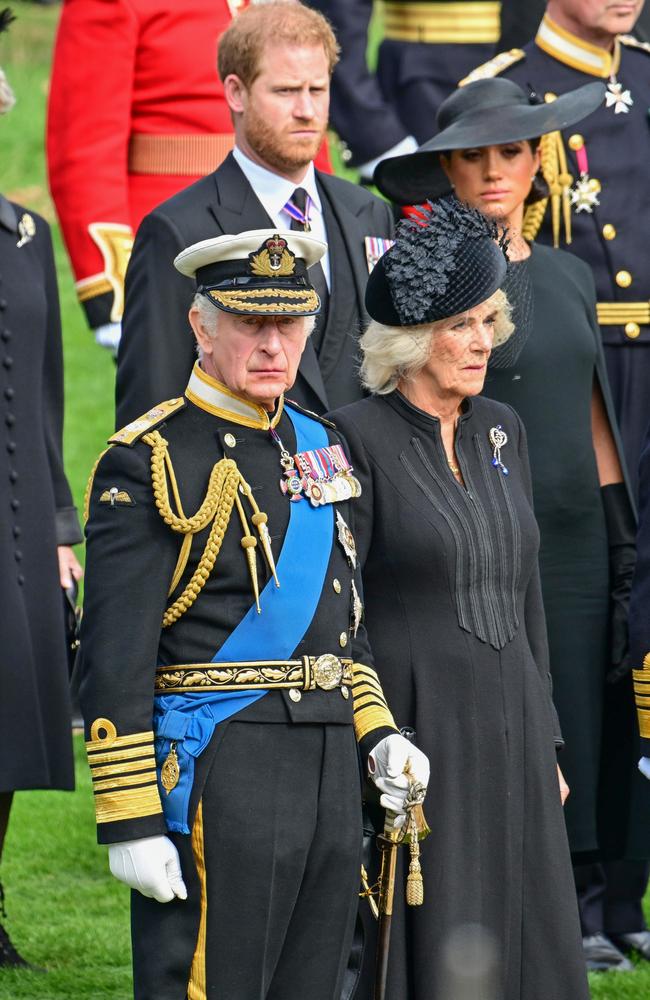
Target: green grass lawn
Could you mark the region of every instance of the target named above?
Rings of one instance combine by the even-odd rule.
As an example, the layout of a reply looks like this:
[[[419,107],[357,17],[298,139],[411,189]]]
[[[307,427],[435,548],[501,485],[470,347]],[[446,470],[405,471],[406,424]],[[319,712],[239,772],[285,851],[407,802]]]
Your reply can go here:
[[[104,849],[96,847],[91,790],[80,737],[75,738],[79,783],[75,794],[33,792],[17,794],[1,872],[7,889],[8,925],[15,942],[32,963],[47,968],[47,974],[0,971],[0,1000],[127,1000],[131,995],[127,890],[109,877]],[[113,425],[114,366],[107,353],[95,346],[74,293],[73,281],[47,190],[43,148],[46,96],[53,35],[60,8],[15,1],[12,5],[19,18],[8,35],[0,38],[0,61],[14,87],[18,102],[13,112],[0,121],[0,191],[42,213],[53,225],[62,307],[66,372],[66,413],[65,444],[66,465],[74,495],[80,508],[89,471]],[[648,1000],[650,996],[650,964],[631,973],[593,977],[592,995],[599,1000]]]

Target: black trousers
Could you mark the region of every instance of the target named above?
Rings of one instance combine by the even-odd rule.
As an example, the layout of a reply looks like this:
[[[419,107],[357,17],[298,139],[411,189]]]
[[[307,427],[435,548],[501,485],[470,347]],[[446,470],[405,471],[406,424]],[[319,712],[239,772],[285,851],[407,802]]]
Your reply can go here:
[[[137,893],[131,894],[135,1000],[306,1000],[331,1000],[339,996],[352,940],[358,899],[361,843],[361,807],[357,748],[352,725],[230,722],[218,728],[211,751],[209,773],[197,777],[202,794],[195,807],[192,837],[175,835],[189,900],[160,904]]]
[[[617,935],[637,932],[647,928],[643,912],[642,901],[648,884],[649,864],[645,861],[617,861],[598,864],[574,865],[574,872],[583,937],[601,933]]]

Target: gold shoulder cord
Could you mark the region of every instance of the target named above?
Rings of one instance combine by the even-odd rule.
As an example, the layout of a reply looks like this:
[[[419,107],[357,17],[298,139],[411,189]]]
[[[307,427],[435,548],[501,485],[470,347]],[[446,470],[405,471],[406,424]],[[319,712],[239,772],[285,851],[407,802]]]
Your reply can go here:
[[[168,443],[158,431],[152,431],[141,438],[151,449],[151,471],[154,500],[161,516],[171,529],[185,536],[170,587],[169,594],[176,588],[188,561],[193,536],[213,523],[203,552],[194,573],[181,594],[164,613],[162,627],[168,627],[178,620],[194,603],[211,573],[217,558],[235,505],[238,511],[244,533],[240,543],[245,551],[258,613],[260,612],[255,549],[258,541],[250,532],[238,491],[240,486],[253,511],[252,521],[257,528],[262,549],[270,570],[277,580],[267,525],[267,515],[260,511],[250,488],[241,475],[233,459],[222,459],[213,466],[204,500],[194,515],[187,518],[183,511],[176,479],[168,450]],[[178,514],[174,513],[170,502],[168,480],[171,486]]]
[[[542,224],[550,199],[552,215],[553,245],[558,249],[560,241],[560,221],[561,212],[564,224],[566,243],[571,244],[571,216],[570,187],[574,178],[569,174],[562,134],[557,131],[543,135],[540,144],[542,174],[550,189],[550,197],[533,204],[526,209],[522,234],[526,240],[534,240]]]

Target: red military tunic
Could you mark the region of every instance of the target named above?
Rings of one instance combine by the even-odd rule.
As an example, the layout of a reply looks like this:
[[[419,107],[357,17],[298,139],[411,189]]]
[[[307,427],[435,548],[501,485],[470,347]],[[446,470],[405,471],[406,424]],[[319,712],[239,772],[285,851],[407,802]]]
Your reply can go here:
[[[48,113],[47,144],[49,183],[76,278],[78,295],[92,328],[122,319],[123,284],[134,233],[144,215],[178,191],[215,169],[233,146],[232,123],[217,70],[218,40],[238,11],[247,5],[247,0],[186,0],[176,5],[157,0],[64,0],[55,46]]]

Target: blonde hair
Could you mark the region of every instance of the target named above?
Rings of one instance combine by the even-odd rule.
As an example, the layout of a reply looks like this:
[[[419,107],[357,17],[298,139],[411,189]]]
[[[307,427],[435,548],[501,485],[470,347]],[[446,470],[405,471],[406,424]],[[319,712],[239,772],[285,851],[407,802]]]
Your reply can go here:
[[[330,76],[338,60],[340,49],[330,24],[323,15],[295,0],[272,0],[248,7],[235,17],[231,25],[221,37],[218,50],[218,71],[222,82],[231,74],[236,75],[248,89],[258,75],[263,52],[269,44],[285,44],[299,46],[322,46],[328,59]]]
[[[431,354],[434,334],[449,322],[449,318],[426,324],[400,327],[388,326],[372,320],[359,341],[363,357],[360,372],[363,386],[376,395],[391,393],[400,381],[414,378],[424,366]],[[498,290],[486,301],[493,305],[496,311],[493,348],[500,346],[510,337],[515,328],[511,320],[511,307],[503,290]]]

